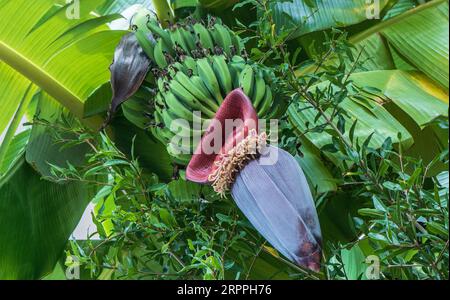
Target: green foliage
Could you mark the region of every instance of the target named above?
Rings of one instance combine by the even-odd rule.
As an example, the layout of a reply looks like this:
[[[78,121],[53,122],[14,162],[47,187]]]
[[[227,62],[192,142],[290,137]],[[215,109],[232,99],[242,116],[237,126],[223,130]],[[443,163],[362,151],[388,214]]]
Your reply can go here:
[[[96,205],[95,216],[100,241],[90,239],[84,242],[72,241],[68,252],[68,257],[77,256],[83,268],[88,271],[88,278],[129,279],[213,279],[264,278],[265,274],[258,274],[261,263],[271,267],[278,278],[286,278],[297,270],[279,258],[274,260],[277,264],[273,266],[273,258],[266,259],[260,252],[266,249],[272,251],[253,230],[248,222],[244,220],[230,199],[221,199],[210,187],[189,183],[182,179],[176,179],[167,184],[160,182],[156,176],[143,170],[133,154],[130,158],[121,152],[108,137],[103,134],[89,143],[94,149],[87,157],[89,163],[81,168],[54,168],[54,174],[65,180],[93,181],[92,177],[107,175],[109,180],[103,184],[94,200]],[[255,254],[254,248],[261,249]]]
[[[325,162],[331,170],[340,191],[344,192],[348,200],[357,201],[356,208],[347,207],[347,212],[342,211],[338,223],[345,224],[345,218],[351,218],[347,237],[353,232],[353,242],[345,244],[345,234],[339,239],[336,231],[328,234],[332,224],[327,217],[327,206],[336,202],[337,194],[331,193],[320,196],[317,204],[325,237],[328,278],[360,279],[367,268],[358,267],[362,259],[360,243],[365,243],[364,256],[377,255],[381,265],[380,278],[438,278],[448,278],[448,238],[444,233],[448,227],[448,208],[445,204],[448,190],[440,185],[430,172],[439,162],[448,165],[448,143],[434,159],[424,161],[419,154],[416,158],[405,155],[403,147],[409,147],[412,143],[407,143],[409,132],[391,116],[391,112],[378,105],[386,95],[406,112],[421,126],[432,123],[445,130],[449,126],[445,105],[437,98],[427,100],[433,93],[428,94],[429,90],[414,87],[415,80],[401,82],[401,88],[392,88],[396,95],[386,90],[388,85],[377,84],[377,79],[368,75],[354,73],[359,69],[363,69],[362,50],[354,54],[353,46],[347,42],[346,34],[334,28],[325,45],[327,50],[316,58],[315,71],[300,77],[296,73],[298,53],[290,54],[285,43],[292,35],[292,31],[275,36],[271,26],[273,22],[270,1],[257,2],[265,17],[253,25],[258,30],[258,44],[269,49],[260,60],[279,62],[274,71],[284,81],[284,86],[292,96],[289,117],[293,128],[283,128],[283,134],[286,138],[282,144],[292,152],[302,155],[301,140],[294,140],[293,136],[309,140],[321,150],[314,155],[328,158]],[[316,170],[323,170],[324,162],[318,158],[316,168],[304,168],[313,186],[318,187],[330,175]],[[402,93],[411,92],[409,99],[416,97],[422,101],[431,101],[423,106],[436,105],[433,109],[411,112],[422,104],[413,105],[402,101]],[[306,143],[306,159],[313,163],[310,143]],[[386,73],[379,79],[389,80]],[[327,64],[331,58],[334,64]],[[363,77],[368,80],[357,80]],[[410,75],[398,74],[405,77]],[[381,135],[378,130],[384,131]]]
[[[60,184],[42,180],[37,172],[32,169],[21,155],[8,172],[8,176],[0,177],[0,254],[0,262],[2,267],[0,271],[0,279],[38,279],[51,272],[55,264],[60,257],[69,237],[73,231],[92,195],[92,188],[80,182],[65,182]]]
[[[0,24],[16,23],[15,30],[5,25],[0,28],[0,101],[4,112],[0,120],[0,133],[6,133],[0,148],[0,278],[41,278],[51,272],[59,259],[67,267],[81,264],[84,279],[448,279],[448,219],[448,3],[442,0],[426,1],[382,1],[381,20],[367,20],[365,1],[302,1],[244,0],[222,12],[206,11],[217,15],[230,14],[222,21],[243,40],[249,60],[271,77],[271,86],[276,85],[290,101],[288,110],[280,119],[280,145],[294,156],[306,174],[315,199],[324,238],[322,268],[318,274],[296,267],[282,257],[255,231],[230,198],[221,199],[209,187],[188,182],[169,156],[164,145],[148,130],[157,124],[145,112],[153,114],[154,95],[165,90],[149,76],[139,91],[125,104],[107,132],[98,133],[90,130],[78,119],[104,112],[111,94],[107,76],[113,49],[124,32],[109,31],[104,24],[119,17],[107,13],[121,10],[129,4],[149,1],[82,1],[81,19],[67,21],[63,2],[46,1],[0,0]],[[84,240],[67,240],[90,199],[95,206],[91,216],[98,231]],[[166,27],[174,19],[167,1],[153,1],[160,17]],[[197,47],[191,33],[173,27],[165,31],[184,33],[181,37],[189,51]],[[35,115],[31,130],[15,135],[23,115]],[[191,19],[205,17],[205,10],[175,9],[176,18],[192,13]],[[173,8],[196,7],[197,1],[171,1]],[[160,52],[160,64],[168,63],[166,54],[174,49],[161,47],[152,53]],[[46,278],[63,278],[64,271],[59,264],[55,272]],[[211,39],[220,42],[221,34]],[[103,16],[89,14],[95,10]]]

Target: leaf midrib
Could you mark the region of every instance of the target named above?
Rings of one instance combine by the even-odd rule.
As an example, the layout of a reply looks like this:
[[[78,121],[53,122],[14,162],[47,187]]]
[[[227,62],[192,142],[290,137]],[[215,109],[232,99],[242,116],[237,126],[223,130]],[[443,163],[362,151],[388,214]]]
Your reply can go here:
[[[83,105],[83,101],[68,89],[60,82],[48,73],[42,68],[37,65],[21,54],[20,52],[9,46],[2,41],[0,41],[0,59],[34,83],[45,91],[73,113],[77,117],[82,118],[84,112]]]
[[[367,30],[353,36],[349,40],[353,43],[357,43],[367,38],[373,34],[380,32],[384,29],[394,24],[398,23],[411,16],[429,8],[439,5],[448,0],[435,0],[421,5],[406,12],[397,16],[382,22],[372,27]]]
[[[74,116],[78,118],[87,126],[93,129],[99,129],[103,123],[103,118],[99,116],[96,116],[85,118],[84,111],[84,102],[76,95],[59,81],[39,66],[24,56],[19,52],[2,41],[0,41],[0,61],[4,62],[18,72],[38,86],[71,112]]]

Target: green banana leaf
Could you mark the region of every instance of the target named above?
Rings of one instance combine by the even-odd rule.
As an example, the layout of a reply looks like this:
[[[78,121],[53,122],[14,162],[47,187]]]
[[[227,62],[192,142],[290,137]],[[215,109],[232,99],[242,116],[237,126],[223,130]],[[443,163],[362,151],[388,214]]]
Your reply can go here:
[[[437,82],[448,91],[449,87],[449,11],[448,2],[443,2],[440,4],[413,14],[414,10],[410,11],[412,17],[406,17],[394,26],[390,26],[383,30],[382,33],[396,50],[413,65],[419,70]]]
[[[320,150],[311,143],[308,139],[304,138],[299,138],[302,145],[301,150],[303,157],[297,156],[295,157],[305,174],[308,180],[308,182],[313,191],[315,191],[319,194],[337,190],[337,186],[336,179],[332,175],[328,168],[325,165],[322,159],[321,160]]]
[[[53,133],[53,129],[46,125],[34,124],[31,130],[31,135],[26,148],[26,160],[31,165],[42,175],[46,177],[52,177],[51,165],[55,165],[63,167],[67,167],[69,162],[71,166],[80,166],[85,160],[85,155],[90,149],[88,145],[84,144],[65,147],[68,143],[57,143],[56,137]],[[40,119],[53,124],[64,119],[68,124],[72,124],[74,117],[70,114],[63,107],[44,92],[38,93],[37,115]],[[72,134],[68,134],[60,133],[65,140],[75,140],[78,138]]]
[[[355,101],[348,99],[340,104],[350,116],[346,120],[348,136],[350,126],[357,120],[354,135],[361,142],[374,132],[370,147],[379,148],[387,137],[391,137],[394,143],[402,143],[405,149],[413,145],[414,139],[419,137],[413,135],[405,126],[404,118],[388,110],[383,106],[393,105],[415,122],[417,127],[423,129],[431,122],[440,116],[448,116],[448,97],[443,91],[424,76],[419,73],[412,73],[396,70],[362,72],[353,74],[350,79],[359,87],[372,87],[381,91],[381,95],[368,95],[367,102]],[[304,103],[294,103],[289,108],[288,112],[290,121],[298,132],[305,132],[308,124],[316,124],[315,119],[316,115],[311,109],[303,110],[308,106]],[[308,133],[304,136],[319,149],[331,143],[331,135],[316,133]],[[326,156],[338,166],[341,162],[340,158],[329,152],[324,152]],[[316,177],[317,182],[327,177]]]
[[[80,183],[74,183],[58,184],[40,179],[42,178],[31,166],[26,163],[24,155],[28,141],[30,137],[31,130],[26,130],[13,138],[5,157],[4,163],[0,165],[0,173],[6,174],[0,177],[0,279],[38,279],[51,272],[61,255],[69,237],[78,223],[87,204],[94,194],[91,189]]]
[[[386,14],[384,17],[385,21],[386,20],[401,14],[415,7],[416,7],[417,1],[411,0],[398,0],[394,5]]]
[[[70,235],[76,226],[92,194],[85,186],[79,183],[71,183],[62,185],[42,180],[39,175],[27,164],[22,156],[9,171],[7,176],[0,177],[0,279],[38,279],[51,272],[57,261],[61,257],[63,250]]]
[[[439,116],[448,116],[448,97],[442,89],[435,85],[424,76],[416,72],[407,72],[396,70],[390,71],[382,71],[364,72],[356,73],[351,76],[352,80],[359,86],[368,86],[376,88],[382,91],[383,95],[387,97],[397,106],[407,114],[423,129],[425,126]]]
[[[106,2],[100,7],[96,10],[99,14],[104,15],[115,13],[121,13],[127,9],[128,8],[134,5],[141,5],[149,9],[153,8],[153,1],[151,0],[111,0],[113,1],[108,1]]]
[[[46,0],[36,1],[19,0],[15,1],[0,0],[0,101],[3,111],[0,120],[0,134],[8,128],[5,140],[0,148],[0,160],[26,111],[27,105],[39,88],[43,89],[50,95],[67,108],[76,116],[82,118],[90,113],[84,109],[85,101],[98,102],[90,96],[98,87],[109,80],[108,66],[110,65],[115,47],[123,34],[121,31],[111,31],[105,24],[121,16],[117,15],[97,17],[89,13],[99,6],[104,4],[105,0],[80,0],[79,6],[61,1]],[[99,124],[102,120],[91,121],[91,125]]]
[[[273,6],[273,16],[277,28],[293,29],[297,31],[290,36],[293,39],[308,33],[334,28],[344,27],[360,23],[367,20],[371,16],[370,12],[374,10],[379,3],[380,16],[384,9],[390,7],[393,2],[388,0],[373,1],[359,0],[318,0],[314,1],[296,0],[292,1],[280,1]]]
[[[26,146],[29,140],[30,136],[31,130],[26,130],[14,136],[11,142],[10,146],[5,154],[5,158],[0,165],[0,174],[6,174],[16,162],[20,160],[25,152]]]
[[[419,70],[435,81],[448,92],[449,86],[449,19],[448,2],[444,0],[434,0],[378,24],[350,38],[350,40],[356,44],[364,43],[375,34],[379,34],[388,41],[383,45],[387,50],[391,49],[392,57],[398,66],[399,62],[402,69],[411,69],[411,66],[415,69]],[[372,51],[374,56],[378,55],[376,51]],[[380,44],[375,47],[382,47]]]
[[[403,9],[396,6],[393,7],[397,11],[381,22],[354,35],[349,39],[357,48],[355,52],[362,50],[361,60],[366,62],[364,66],[365,70],[382,70],[397,69],[409,71],[418,70],[430,77],[448,92],[449,72],[448,60],[449,60],[448,2],[444,0],[434,0],[411,9],[407,9],[415,6],[412,3],[408,4],[403,2]],[[316,66],[308,66],[298,71],[298,76],[312,72]],[[302,44],[307,43],[311,37],[306,36],[299,39]]]

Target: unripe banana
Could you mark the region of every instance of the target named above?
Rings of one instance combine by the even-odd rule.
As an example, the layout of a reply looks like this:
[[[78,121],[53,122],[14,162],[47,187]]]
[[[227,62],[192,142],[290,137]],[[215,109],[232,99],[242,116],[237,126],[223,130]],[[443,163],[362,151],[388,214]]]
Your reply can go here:
[[[159,39],[154,49],[154,59],[159,68],[163,68],[167,67],[168,63],[167,63],[164,51],[163,40],[161,39]]]
[[[194,130],[192,124],[192,123],[187,120],[181,119],[177,116],[173,114],[168,110],[162,110],[160,113],[162,117],[164,123],[167,128],[176,131],[174,130],[178,129],[178,131],[172,133],[175,135],[177,135],[181,137],[192,137],[194,133],[195,134],[202,135],[202,131],[200,130]]]
[[[182,63],[186,66],[186,68],[192,72],[192,75],[198,75],[197,64],[196,60],[190,56],[186,56],[183,61]]]
[[[252,95],[253,104],[255,108],[259,107],[261,103],[263,100],[266,90],[266,83],[261,73],[257,72],[255,75],[255,83]]]
[[[208,58],[204,58],[197,60],[197,67],[198,73],[201,78],[205,84],[210,93],[214,98],[219,105],[223,102],[223,98],[221,93],[219,84],[215,75],[214,71],[211,66],[209,61]]]
[[[171,31],[170,35],[173,45],[176,46],[181,47],[185,52],[185,54],[190,55],[190,49],[184,38],[184,33],[182,28],[177,28],[173,31]]]
[[[271,89],[267,84],[266,86],[266,92],[264,98],[264,99],[260,105],[261,106],[257,108],[258,115],[261,116],[266,116],[266,115],[269,111],[273,103],[273,97]]]
[[[218,108],[219,110],[219,105],[210,94],[203,80],[203,79],[198,76],[193,76],[190,78],[192,82],[202,93],[202,94],[206,95],[206,98],[200,99],[201,101],[213,111],[217,112]]]
[[[155,19],[151,19],[147,24],[147,26],[151,31],[154,35],[156,37],[159,39],[163,40],[164,44],[165,50],[166,51],[172,55],[174,54],[173,48],[173,44],[170,36],[170,32],[160,27],[160,25]]]
[[[245,67],[246,65],[245,61],[242,57],[236,56],[234,56],[230,62],[228,64],[230,72],[233,82],[233,89],[239,88],[240,86],[239,78],[241,73]]]
[[[239,82],[240,80],[240,86],[243,90],[246,95],[250,97],[251,97],[254,83],[254,72],[253,68],[249,65],[247,65],[242,72],[241,71]]]
[[[178,151],[178,149],[175,149],[174,146],[170,142],[167,147],[167,151],[174,161],[176,163],[180,165],[187,165],[192,157],[192,154],[180,154]]]
[[[187,107],[189,107],[196,111],[202,111],[206,116],[206,117],[210,118],[214,117],[215,113],[209,109],[203,106],[195,96],[191,94],[191,92],[184,88],[178,81],[174,80],[172,80],[170,84],[170,91],[174,93],[177,98]]]
[[[213,64],[213,69],[218,80],[223,94],[226,95],[231,91],[233,87],[232,84],[232,80],[231,76],[230,71],[226,62],[225,58],[222,54],[221,56],[214,56],[212,66]]]
[[[192,50],[196,49],[197,48],[195,42],[196,41],[195,36],[194,34],[184,28],[180,28],[181,35],[182,35],[188,49],[188,55],[191,55]]]
[[[220,24],[215,24],[212,33],[213,36],[216,44],[220,46],[227,55],[229,57],[231,57],[231,48],[229,47],[233,46],[233,45],[229,30],[227,28]]]
[[[131,22],[133,30],[135,31],[135,35],[140,45],[144,51],[151,60],[154,60],[154,49],[156,41],[153,37],[152,33],[147,26],[147,24],[150,20],[150,11],[144,9],[140,11],[134,15]]]
[[[212,53],[214,49],[214,43],[209,31],[206,27],[199,23],[197,23],[193,25],[193,27],[194,31],[198,39],[203,47],[207,49]]]
[[[163,93],[163,97],[167,106],[172,112],[172,113],[180,118],[185,119],[187,120],[192,119],[192,112],[190,109],[180,102],[178,98],[170,91],[169,92]]]
[[[175,75],[174,80],[178,81],[181,85],[191,93],[195,98],[201,102],[203,106],[211,111],[215,112],[218,110],[219,106],[214,103],[214,101],[210,101],[209,93],[202,81],[199,77],[193,75],[190,79],[184,72],[179,72]]]

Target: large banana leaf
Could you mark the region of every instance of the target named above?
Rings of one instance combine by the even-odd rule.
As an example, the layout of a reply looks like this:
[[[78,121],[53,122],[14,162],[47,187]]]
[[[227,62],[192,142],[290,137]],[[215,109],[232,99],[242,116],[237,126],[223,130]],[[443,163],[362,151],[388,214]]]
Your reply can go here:
[[[18,134],[13,138],[10,146],[5,154],[5,158],[0,166],[0,174],[6,174],[14,164],[22,158],[27,144],[30,136],[30,129],[25,131]]]
[[[355,73],[351,77],[354,82],[360,86],[370,86],[381,90],[383,94],[408,115],[422,128],[423,128],[434,119],[440,116],[448,116],[448,96],[437,86],[428,80],[428,78],[418,73],[394,70],[392,71],[379,71]]]
[[[361,60],[366,62],[364,66],[365,70],[387,70],[397,68],[403,70],[420,70],[436,82],[448,92],[449,72],[449,31],[448,2],[444,0],[435,0],[408,10],[415,5],[404,0],[393,8],[394,12],[381,22],[364,30],[350,38],[350,42],[354,43],[358,51],[363,50]],[[313,71],[316,66],[308,66],[298,71],[299,76]],[[299,39],[302,44],[308,43],[310,37],[306,36]]]
[[[113,51],[123,32],[109,30],[104,24],[119,17],[119,15],[96,17],[89,12],[103,4],[106,0],[81,0],[79,4],[79,16],[71,17],[72,10],[77,8],[63,1],[43,0],[38,1],[16,0],[0,0],[0,101],[3,111],[0,120],[0,135],[9,126],[7,137],[0,149],[0,154],[4,152],[26,110],[26,106],[38,88],[41,88],[71,111],[74,115],[81,118],[89,114],[84,105],[86,101],[95,102],[99,100],[88,97],[101,85],[109,81],[108,67],[112,59]],[[17,122],[10,122],[13,117]],[[91,108],[96,106],[91,104]]]
[[[26,160],[31,165],[41,174],[48,177],[52,176],[51,169],[51,165],[67,166],[69,162],[71,166],[80,166],[85,160],[85,155],[90,148],[85,144],[68,147],[63,147],[65,144],[58,142],[52,128],[46,125],[34,124],[31,130],[31,136],[26,148]],[[73,123],[74,117],[70,114],[59,104],[44,92],[40,92],[37,96],[37,116],[46,122],[55,123],[61,121],[63,117],[66,123]],[[71,133],[60,133],[65,140],[75,140],[78,138]]]
[[[410,11],[411,17],[406,17],[395,25],[387,27],[382,33],[393,47],[413,65],[448,90],[449,85],[449,12],[448,1],[414,14],[414,10]]]
[[[388,19],[394,17],[411,9],[415,7],[417,1],[413,0],[398,0],[398,1],[386,14],[384,18],[384,19]]]
[[[63,250],[70,235],[76,226],[91,196],[86,187],[79,183],[73,183],[62,185],[41,180],[39,175],[21,158],[6,176],[0,179],[0,279],[37,279],[52,271]]]
[[[419,128],[425,128],[427,124],[440,116],[448,116],[448,97],[437,87],[424,76],[419,74],[395,70],[391,71],[377,71],[356,73],[351,76],[351,80],[360,87],[371,86],[381,91],[381,95],[366,95],[367,101],[346,99],[341,105],[349,116],[346,120],[347,127],[346,134],[349,134],[349,127],[357,120],[357,124],[354,131],[354,136],[362,142],[374,132],[370,145],[375,148],[379,148],[387,137],[391,137],[394,143],[402,142],[405,148],[412,145],[415,137],[404,126],[404,119],[386,110],[385,105],[393,105],[413,120]],[[295,103],[290,106],[288,111],[290,120],[297,131],[304,132],[308,129],[307,124],[323,124],[320,120],[316,122],[316,114],[310,109],[305,109],[308,105],[304,103]],[[331,143],[331,136],[321,133],[308,133],[304,136],[319,149]],[[341,162],[340,158],[329,152],[324,152],[326,156],[338,166]],[[315,178],[317,183],[328,176]],[[308,174],[308,168],[304,171],[310,179],[312,175],[318,174]],[[401,139],[398,138],[401,133]]]
[[[404,70],[420,70],[436,81],[434,82],[419,72],[383,71],[356,73],[351,77],[358,85],[376,87],[382,91],[383,97],[387,97],[393,104],[385,104],[390,107],[389,112],[395,115],[395,122],[400,125],[403,140],[409,141],[408,146],[414,140],[414,144],[411,148],[411,154],[422,157],[427,160],[431,159],[435,152],[431,153],[430,148],[440,150],[442,143],[441,132],[427,124],[440,115],[447,115],[448,103],[448,2],[440,0],[432,1],[411,10],[414,6],[413,1],[402,0],[395,5],[384,21],[354,36],[350,39],[357,47],[356,51],[362,50],[362,58],[365,62],[364,68],[368,70],[391,70],[397,68]],[[373,128],[386,130],[379,138],[390,136],[395,138],[395,127],[390,127],[391,122],[386,119],[380,124],[376,119]],[[292,106],[289,110],[291,119],[298,128],[302,128],[302,124],[307,113],[298,114]],[[318,148],[330,142],[329,138],[319,135],[315,136],[309,135],[310,139]],[[368,130],[356,130],[355,134],[361,138],[367,137],[371,126],[369,121],[363,126]],[[359,120],[359,127],[367,120],[365,112],[354,114],[357,110],[351,113]],[[313,70],[313,65],[298,72],[299,76]],[[376,146],[380,141],[375,134],[372,146]],[[333,155],[329,155],[331,159],[337,162]],[[445,89],[443,91],[436,83]]]
[[[435,0],[408,11],[393,18],[385,21],[351,38],[353,42],[357,43],[365,40],[374,34],[378,33],[385,37],[391,47],[395,49],[397,55],[399,55],[411,65],[424,73],[448,91],[449,77],[449,13],[448,2],[444,0]]]
[[[278,29],[284,28],[287,29],[296,29],[295,33],[291,35],[292,39],[308,33],[319,31],[335,27],[345,27],[366,21],[371,16],[370,12],[379,7],[381,13],[383,9],[391,5],[392,1],[386,0],[375,1],[357,0],[319,0],[315,1],[297,0],[291,1],[281,1],[275,4],[273,8],[273,17]]]
[[[297,156],[296,159],[304,172],[308,180],[309,185],[319,194],[331,191],[335,191],[337,187],[336,181],[329,170],[325,165],[320,155],[320,150],[315,146],[306,138],[300,138],[301,143],[302,145],[301,150],[303,157]]]
[[[153,7],[153,5],[152,0],[112,0],[105,2],[105,4],[98,8],[97,12],[103,15],[114,13],[121,13],[127,9],[128,8],[134,5],[139,4],[149,9]]]
[[[57,184],[43,180],[40,175],[29,165],[25,161],[24,154],[30,135],[30,130],[26,130],[13,138],[5,154],[5,158],[0,165],[0,173],[6,175],[0,176],[0,279],[37,279],[52,271],[56,262],[61,256],[68,238],[73,231],[93,193],[83,185],[79,183]]]

